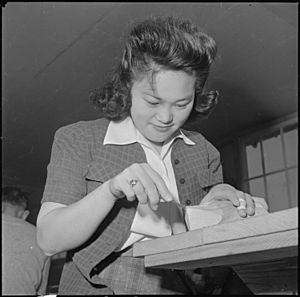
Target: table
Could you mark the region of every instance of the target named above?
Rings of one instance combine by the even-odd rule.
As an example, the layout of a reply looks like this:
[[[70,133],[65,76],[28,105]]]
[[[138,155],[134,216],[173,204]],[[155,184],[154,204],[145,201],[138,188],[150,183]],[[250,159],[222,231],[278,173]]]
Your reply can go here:
[[[273,292],[290,292],[297,291],[297,278],[298,238],[298,207],[263,215],[203,228],[171,236],[138,242],[133,247],[133,256],[138,257],[145,257],[145,267],[159,267],[165,269],[188,269],[209,267],[228,266],[232,267],[254,294]]]

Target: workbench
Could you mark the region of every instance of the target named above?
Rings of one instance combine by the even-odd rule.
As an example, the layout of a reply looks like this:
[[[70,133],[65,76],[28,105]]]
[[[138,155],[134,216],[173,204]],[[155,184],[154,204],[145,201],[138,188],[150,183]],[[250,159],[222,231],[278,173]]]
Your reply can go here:
[[[133,256],[138,257],[144,257],[146,267],[155,267],[165,269],[177,269],[181,270],[211,267],[232,267],[237,274],[254,294],[277,293],[298,293],[297,281],[298,261],[298,207],[271,213],[207,227],[175,235],[138,242],[133,247]]]

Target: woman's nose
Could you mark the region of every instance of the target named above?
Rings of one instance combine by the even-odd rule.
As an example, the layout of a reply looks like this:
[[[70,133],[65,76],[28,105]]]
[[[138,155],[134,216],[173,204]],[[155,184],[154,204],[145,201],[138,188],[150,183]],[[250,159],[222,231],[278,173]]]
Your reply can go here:
[[[173,116],[171,108],[167,107],[161,107],[158,111],[156,116],[159,122],[163,123],[164,124],[168,124],[172,122],[173,120]]]

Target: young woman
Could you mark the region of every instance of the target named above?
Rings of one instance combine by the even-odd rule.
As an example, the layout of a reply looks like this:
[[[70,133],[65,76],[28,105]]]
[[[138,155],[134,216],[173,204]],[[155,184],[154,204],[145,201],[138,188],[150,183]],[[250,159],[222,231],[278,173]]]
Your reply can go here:
[[[68,251],[68,255],[61,278],[58,294],[189,294],[189,290],[177,271],[153,269],[145,269],[143,258],[132,258],[132,245],[135,241],[186,231],[177,204],[198,205],[207,193],[212,200],[221,197],[231,200],[236,208],[242,203],[245,207],[237,210],[241,216],[253,215],[255,206],[252,197],[222,182],[222,168],[218,151],[200,133],[183,130],[182,126],[197,115],[207,116],[217,103],[217,92],[202,93],[212,63],[216,54],[216,42],[188,21],[170,17],[148,19],[136,25],[129,34],[120,64],[111,81],[102,89],[96,91],[92,96],[93,102],[106,117],[92,121],[82,121],[60,128],[55,135],[42,204],[37,223],[39,244],[47,255]]]

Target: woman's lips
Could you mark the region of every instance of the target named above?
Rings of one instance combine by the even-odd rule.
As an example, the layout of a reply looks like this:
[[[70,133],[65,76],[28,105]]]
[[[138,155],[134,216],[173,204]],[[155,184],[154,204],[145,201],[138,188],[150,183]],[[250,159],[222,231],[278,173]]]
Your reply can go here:
[[[173,125],[163,126],[153,125],[156,130],[163,132],[168,131],[172,126]]]

